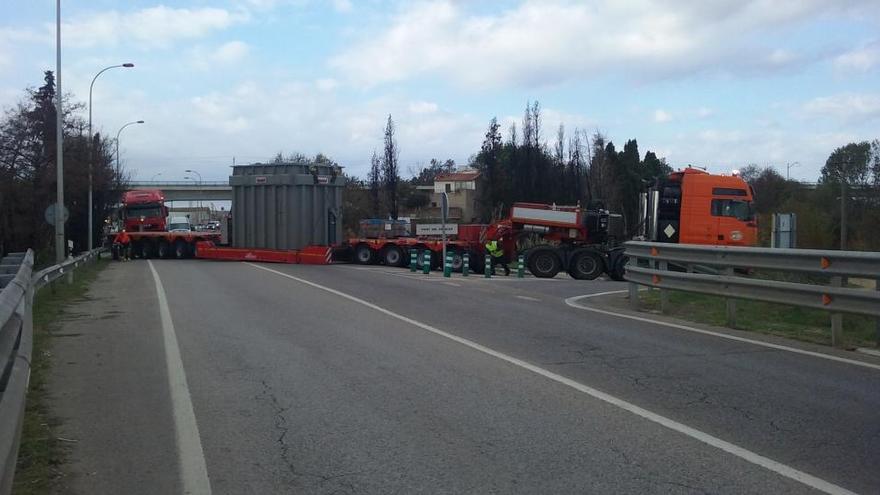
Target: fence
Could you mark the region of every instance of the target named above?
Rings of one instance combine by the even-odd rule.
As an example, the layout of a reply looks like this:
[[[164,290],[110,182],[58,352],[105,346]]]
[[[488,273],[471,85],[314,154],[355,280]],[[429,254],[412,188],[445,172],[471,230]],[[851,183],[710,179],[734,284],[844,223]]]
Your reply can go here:
[[[24,413],[30,370],[33,332],[32,311],[33,298],[36,291],[62,277],[66,277],[68,283],[72,283],[75,269],[81,265],[97,258],[103,247],[33,274],[33,253],[30,249],[25,253],[13,253],[0,260],[0,362],[2,366],[0,370],[0,494],[6,495],[11,492]]]
[[[661,289],[660,294],[661,312],[666,312],[669,305],[667,288],[726,297],[727,325],[736,327],[736,299],[747,299],[827,310],[831,315],[831,331],[832,345],[840,345],[842,333],[842,312],[878,318],[878,341],[880,341],[880,253],[866,252],[686,245],[632,241],[625,244],[625,254],[629,259],[626,270],[631,305],[637,309],[639,305],[638,284]],[[828,285],[751,278],[746,274],[753,270],[808,275],[828,280]],[[877,290],[848,287],[849,277],[877,280]],[[694,273],[715,270],[719,273]]]

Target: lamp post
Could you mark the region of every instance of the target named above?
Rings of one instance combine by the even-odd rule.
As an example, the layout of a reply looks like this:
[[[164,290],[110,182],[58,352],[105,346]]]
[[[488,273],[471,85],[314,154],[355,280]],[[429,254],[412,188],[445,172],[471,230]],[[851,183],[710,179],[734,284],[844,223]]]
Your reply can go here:
[[[799,162],[795,161],[796,162],[787,163],[786,168],[787,166],[787,171],[786,180],[790,180],[790,169],[799,165]]]
[[[56,0],[56,126],[56,192],[57,196],[55,212],[55,239],[56,261],[62,263],[66,257],[64,218],[63,219],[64,205],[63,162],[63,121],[61,75],[61,0]]]
[[[90,85],[89,94],[89,113],[88,130],[89,142],[87,146],[88,152],[88,249],[90,252],[93,248],[93,182],[92,178],[93,170],[93,147],[94,143],[92,129],[92,99],[93,87],[96,80],[102,73],[110,69],[117,68],[130,68],[134,67],[134,63],[123,63],[106,67],[97,73],[93,78]]]
[[[145,122],[142,120],[137,120],[139,121],[134,121],[126,123],[121,127],[117,133],[116,140],[116,157],[117,179],[121,182],[120,175],[121,167],[120,169],[119,152],[119,140],[121,132],[127,127],[131,125],[138,124],[142,124]]]
[[[198,171],[188,169],[184,171],[191,174],[196,174],[198,177],[198,186],[201,187],[202,181],[202,177]],[[201,209],[201,200],[197,200],[197,207]]]

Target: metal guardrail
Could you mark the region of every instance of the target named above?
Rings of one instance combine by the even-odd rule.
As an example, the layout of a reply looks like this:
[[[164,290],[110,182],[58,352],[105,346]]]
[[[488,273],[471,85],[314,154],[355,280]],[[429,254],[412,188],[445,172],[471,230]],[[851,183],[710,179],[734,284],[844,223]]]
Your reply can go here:
[[[841,312],[878,318],[878,337],[880,337],[880,253],[866,252],[686,245],[633,241],[625,243],[625,254],[629,259],[625,277],[630,283],[629,292],[631,305],[638,309],[638,284],[661,289],[661,313],[668,310],[668,293],[665,289],[686,291],[726,297],[727,325],[736,327],[736,299],[747,299],[826,310],[831,314],[831,327],[832,346],[841,343],[842,323]],[[737,269],[795,273],[828,278],[828,285],[759,279],[737,273]],[[849,277],[877,280],[878,290],[846,287]],[[693,273],[696,266],[718,267],[720,274]]]
[[[33,298],[36,291],[58,279],[67,276],[68,283],[72,283],[74,270],[83,264],[97,258],[104,248],[100,248],[33,274],[33,251],[29,250],[25,253],[12,253],[0,261],[0,364],[0,441],[0,494],[5,495],[11,493],[25,408],[27,391],[30,374],[33,331]]]

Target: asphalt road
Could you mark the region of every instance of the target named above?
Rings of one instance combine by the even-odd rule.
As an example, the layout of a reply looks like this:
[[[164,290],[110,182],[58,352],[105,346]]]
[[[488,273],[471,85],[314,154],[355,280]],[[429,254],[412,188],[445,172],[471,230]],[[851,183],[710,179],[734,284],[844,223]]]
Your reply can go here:
[[[146,262],[116,263],[103,272],[81,312],[98,317],[68,322],[65,330],[81,336],[56,343],[56,402],[64,421],[62,433],[73,437],[70,491],[80,493],[164,493],[208,486],[213,493],[815,493],[845,489],[860,493],[880,493],[880,370],[579,310],[563,303],[567,297],[626,288],[617,282],[500,278],[424,276],[382,267],[273,265],[165,260],[151,262],[162,284],[187,386],[179,387],[151,268]],[[198,458],[203,455],[207,486],[199,483]],[[185,428],[187,404],[197,426]]]

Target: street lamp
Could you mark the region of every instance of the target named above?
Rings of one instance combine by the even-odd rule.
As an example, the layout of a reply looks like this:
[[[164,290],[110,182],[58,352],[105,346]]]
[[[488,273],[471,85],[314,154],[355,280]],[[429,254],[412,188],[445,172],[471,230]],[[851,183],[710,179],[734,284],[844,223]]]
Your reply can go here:
[[[88,248],[90,252],[93,248],[93,183],[92,179],[93,167],[93,143],[92,124],[92,97],[93,87],[96,80],[102,73],[110,69],[117,68],[134,68],[134,63],[122,63],[124,64],[114,65],[106,67],[97,73],[93,78],[90,85],[89,94],[89,113],[88,130],[89,142],[87,147],[88,151]]]
[[[795,161],[796,162],[787,163],[786,168],[787,166],[787,172],[786,179],[790,181],[790,169],[799,165],[799,162]]]
[[[202,177],[198,171],[187,169],[185,172],[197,175],[199,180],[198,181],[198,185],[200,188],[202,181]],[[197,202],[197,207],[201,209],[201,200],[200,200],[198,201]]]
[[[162,172],[160,172],[153,175],[150,180],[151,182],[155,180],[156,177],[162,175]]]
[[[57,197],[55,211],[55,239],[56,261],[61,264],[66,257],[66,243],[63,213],[64,209],[63,154],[63,120],[61,74],[61,0],[56,0],[56,7],[56,114],[56,191]]]
[[[117,179],[121,184],[120,175],[120,170],[121,170],[119,158],[119,138],[122,131],[127,127],[131,125],[138,124],[144,124],[144,120],[137,120],[139,121],[134,121],[126,123],[121,127],[117,133],[116,140],[116,159],[117,175]]]

